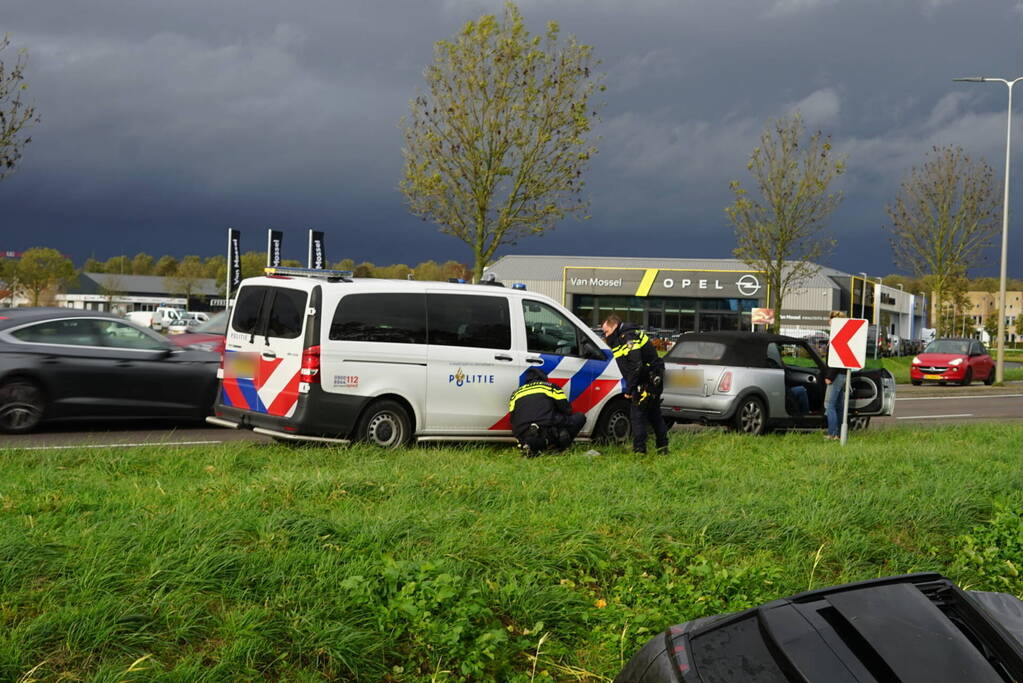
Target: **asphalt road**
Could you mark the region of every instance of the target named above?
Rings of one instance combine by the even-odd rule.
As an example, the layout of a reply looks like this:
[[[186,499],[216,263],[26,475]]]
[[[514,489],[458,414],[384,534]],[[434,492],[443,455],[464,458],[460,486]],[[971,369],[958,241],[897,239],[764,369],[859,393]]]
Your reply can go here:
[[[163,423],[127,423],[122,424],[100,423],[59,426],[28,435],[0,435],[0,448],[35,450],[61,450],[159,445],[166,447],[213,444],[244,441],[271,442],[269,438],[244,430],[232,430],[196,424],[178,425]],[[899,385],[894,417],[874,418],[871,424],[890,428],[908,425],[936,425],[985,421],[1023,421],[1023,382],[1012,382],[1003,387],[988,387],[981,385],[966,387],[913,386]]]

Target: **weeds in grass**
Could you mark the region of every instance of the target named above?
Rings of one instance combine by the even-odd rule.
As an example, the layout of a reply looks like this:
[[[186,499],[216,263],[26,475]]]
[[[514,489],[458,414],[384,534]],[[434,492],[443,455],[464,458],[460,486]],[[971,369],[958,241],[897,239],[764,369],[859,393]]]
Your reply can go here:
[[[1019,426],[977,425],[939,429],[866,432],[841,450],[803,433],[747,438],[714,430],[673,435],[673,458],[639,458],[613,447],[597,460],[580,455],[522,460],[509,448],[428,446],[391,454],[362,447],[297,449],[248,445],[59,454],[0,451],[0,680],[182,680],[533,681],[610,679],[644,641],[673,623],[748,607],[811,587],[905,572],[935,569],[979,589],[1023,591],[1019,573],[1023,544]]]

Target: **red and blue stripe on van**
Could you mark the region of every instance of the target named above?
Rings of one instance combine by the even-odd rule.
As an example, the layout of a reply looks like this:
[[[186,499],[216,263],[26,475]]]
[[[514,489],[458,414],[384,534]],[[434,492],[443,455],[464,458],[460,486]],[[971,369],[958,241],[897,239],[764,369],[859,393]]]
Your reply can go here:
[[[248,354],[249,362],[255,356],[255,371],[252,377],[238,376],[237,371],[243,364],[234,361],[241,352],[225,350],[224,375],[221,385],[221,400],[225,406],[282,417],[291,417],[297,404],[300,372],[290,373],[287,368],[282,368],[283,359],[277,358],[270,360],[263,359],[259,354]]]
[[[550,382],[564,388],[568,385],[567,396],[574,412],[586,413],[606,396],[621,379],[599,379],[613,359],[612,353],[608,350],[604,350],[605,358],[601,360],[588,360],[570,377],[551,377],[563,360],[563,356],[548,354],[539,354],[544,362],[537,367],[547,375]],[[492,430],[511,430],[510,414],[507,414],[488,429]],[[519,387],[525,382],[526,369],[519,377]]]

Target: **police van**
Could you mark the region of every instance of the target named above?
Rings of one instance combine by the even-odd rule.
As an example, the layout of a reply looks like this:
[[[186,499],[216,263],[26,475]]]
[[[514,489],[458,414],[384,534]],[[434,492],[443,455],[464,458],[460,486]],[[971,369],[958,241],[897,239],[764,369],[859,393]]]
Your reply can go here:
[[[211,424],[233,428],[247,428],[276,439],[339,442],[357,440],[394,448],[414,440],[469,440],[512,441],[507,401],[529,368],[538,367],[565,390],[574,410],[588,416],[580,436],[601,440],[625,441],[630,435],[629,404],[622,396],[622,377],[607,345],[571,313],[548,297],[517,288],[489,285],[351,278],[348,272],[268,267],[266,276],[243,280],[231,313],[219,375],[220,389]]]

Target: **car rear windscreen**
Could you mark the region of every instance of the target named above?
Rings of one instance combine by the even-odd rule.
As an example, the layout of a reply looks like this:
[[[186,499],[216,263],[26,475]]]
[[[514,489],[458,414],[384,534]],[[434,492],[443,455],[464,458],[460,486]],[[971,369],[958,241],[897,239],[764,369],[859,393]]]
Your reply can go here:
[[[255,333],[262,317],[264,302],[268,288],[259,286],[243,287],[239,293],[234,308],[231,325],[232,329],[238,332],[249,334]]]
[[[242,288],[236,302],[231,324],[232,329],[240,333],[263,335],[270,337],[294,339],[301,335],[305,318],[308,295],[306,291],[279,287],[253,286]]]
[[[272,337],[293,339],[301,335],[306,312],[308,295],[306,291],[286,288],[271,288],[274,296],[267,319],[266,335]]]
[[[726,351],[726,344],[719,342],[681,339],[675,345],[666,357],[671,360],[717,361],[722,359]]]

